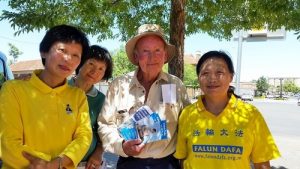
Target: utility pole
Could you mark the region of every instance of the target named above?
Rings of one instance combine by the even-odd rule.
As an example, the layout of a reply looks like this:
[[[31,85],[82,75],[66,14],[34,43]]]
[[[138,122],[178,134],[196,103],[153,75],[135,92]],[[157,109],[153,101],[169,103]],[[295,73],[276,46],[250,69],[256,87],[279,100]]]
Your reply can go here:
[[[238,47],[237,62],[236,80],[236,87],[235,85],[236,94],[240,95],[240,80],[241,68],[242,48],[243,36],[243,32],[241,29],[238,34]]]
[[[283,98],[282,92],[283,90],[283,85],[282,84],[283,78],[279,78],[280,82],[280,98]]]

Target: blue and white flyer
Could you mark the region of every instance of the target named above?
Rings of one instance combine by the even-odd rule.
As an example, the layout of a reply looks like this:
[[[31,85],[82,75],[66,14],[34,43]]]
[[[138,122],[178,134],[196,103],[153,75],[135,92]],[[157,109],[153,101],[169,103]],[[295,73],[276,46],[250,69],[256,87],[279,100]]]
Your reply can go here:
[[[144,141],[141,143],[148,143],[161,140],[167,139],[167,125],[165,120],[161,120],[158,114],[154,112],[147,106],[142,106],[134,113],[130,119],[119,126],[118,130],[120,134],[127,142],[129,140],[140,139]]]

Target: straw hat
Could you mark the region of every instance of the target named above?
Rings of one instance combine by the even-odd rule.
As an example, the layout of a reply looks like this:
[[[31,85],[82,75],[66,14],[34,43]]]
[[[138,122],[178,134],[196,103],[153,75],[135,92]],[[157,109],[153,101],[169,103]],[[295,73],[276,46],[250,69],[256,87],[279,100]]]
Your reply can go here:
[[[134,51],[137,41],[141,38],[148,35],[156,35],[160,37],[164,42],[166,45],[167,50],[168,54],[168,57],[165,63],[169,62],[175,54],[175,46],[170,44],[165,40],[163,31],[159,25],[153,24],[145,24],[143,25],[142,25],[138,28],[137,35],[130,39],[126,44],[126,46],[125,46],[128,59],[135,65],[139,65],[138,64],[134,58]]]

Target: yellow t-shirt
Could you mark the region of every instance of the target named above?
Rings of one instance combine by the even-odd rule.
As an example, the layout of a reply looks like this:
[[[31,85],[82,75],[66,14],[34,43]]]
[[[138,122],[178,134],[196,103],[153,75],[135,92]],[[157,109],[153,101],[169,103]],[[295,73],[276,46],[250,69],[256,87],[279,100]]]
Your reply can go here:
[[[278,149],[266,124],[261,114],[255,107],[236,98],[232,95],[228,104],[220,115],[216,116],[205,110],[201,97],[199,98],[197,102],[186,107],[183,111],[179,119],[179,129],[175,157],[179,159],[184,159],[184,168],[187,169],[214,169],[218,168],[227,169],[250,169],[250,160],[256,163],[265,162],[280,156]]]
[[[3,86],[0,93],[0,131],[3,131],[2,138],[2,150],[3,168],[28,168],[29,163],[22,155],[22,151],[26,151],[35,156],[47,160],[53,159],[63,154],[69,157],[75,165],[73,168],[78,164],[88,149],[92,138],[92,134],[88,109],[88,105],[85,94],[82,90],[70,86],[66,83],[63,85],[53,89],[48,86],[39,79],[36,74],[41,73],[37,70],[28,81],[14,80],[6,82]]]

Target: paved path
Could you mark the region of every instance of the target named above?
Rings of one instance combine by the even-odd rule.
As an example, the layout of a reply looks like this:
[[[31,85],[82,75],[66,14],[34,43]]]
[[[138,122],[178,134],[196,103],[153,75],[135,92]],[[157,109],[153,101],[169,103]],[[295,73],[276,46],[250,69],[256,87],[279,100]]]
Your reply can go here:
[[[252,102],[262,113],[271,131],[282,156],[280,158],[271,161],[272,169],[300,169],[300,106],[297,106],[296,100],[285,100],[287,101],[269,100],[266,99],[262,100],[256,100]]]
[[[300,137],[296,137],[294,138],[290,137],[274,136],[275,139],[281,153],[282,157],[278,158],[280,159],[273,160],[271,161],[271,165],[272,165],[274,169],[300,169]]]

